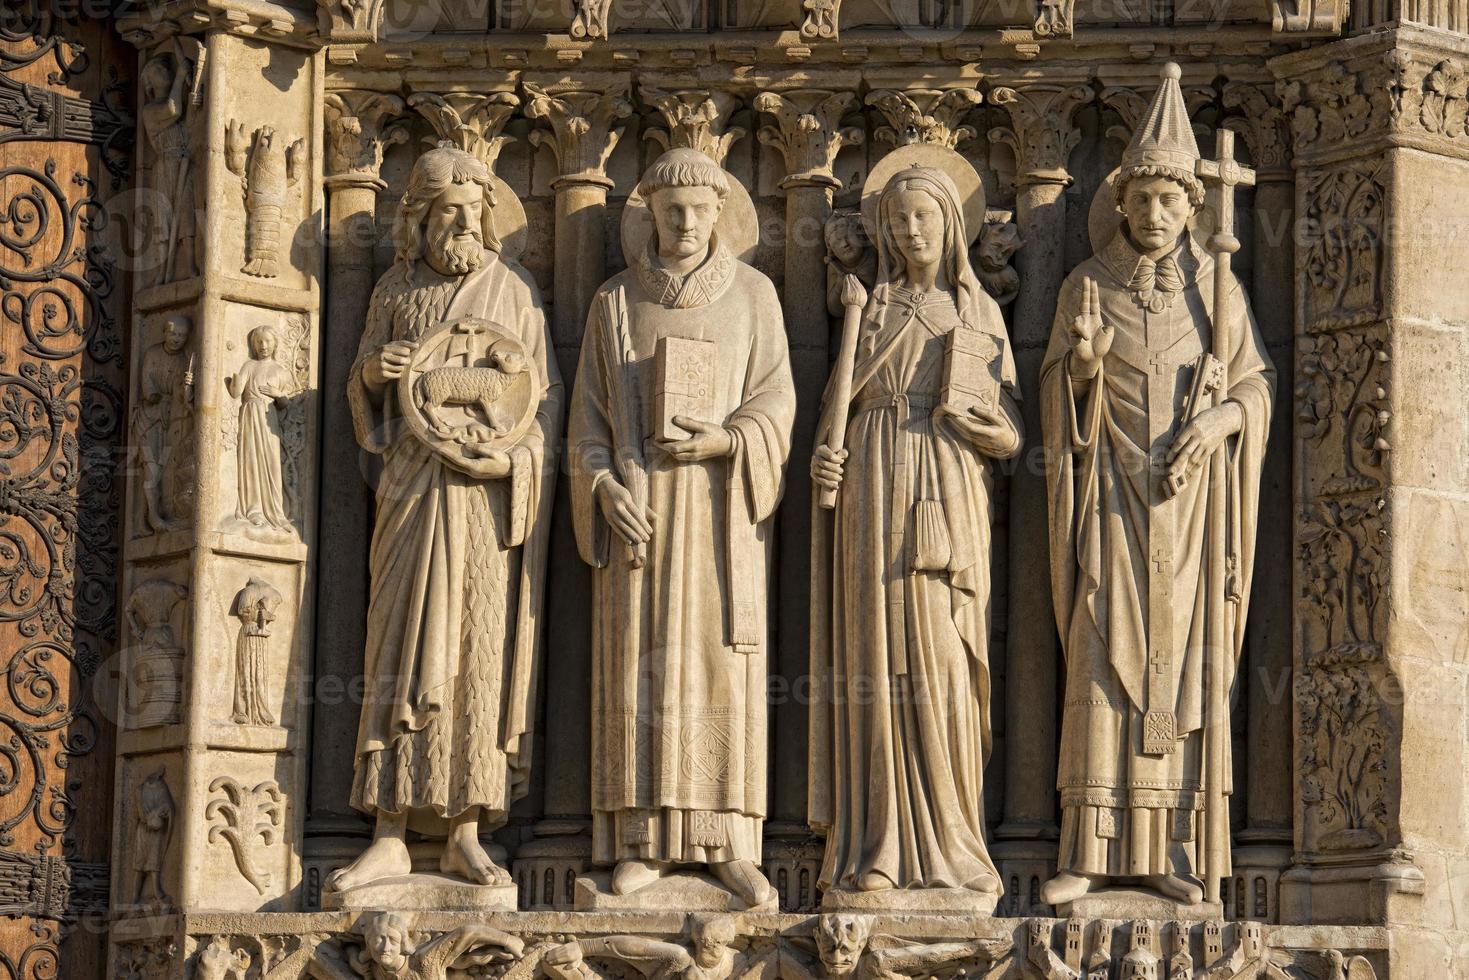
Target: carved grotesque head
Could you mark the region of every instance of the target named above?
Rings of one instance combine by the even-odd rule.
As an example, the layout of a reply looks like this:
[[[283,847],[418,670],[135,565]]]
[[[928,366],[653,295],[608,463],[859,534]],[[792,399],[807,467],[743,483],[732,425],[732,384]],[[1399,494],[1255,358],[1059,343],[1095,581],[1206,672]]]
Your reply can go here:
[[[820,958],[829,976],[841,978],[853,976],[856,972],[870,936],[870,922],[866,917],[848,914],[825,914],[818,918],[815,935]]]
[[[414,165],[401,204],[398,222],[399,259],[423,260],[443,275],[465,275],[480,267],[486,247],[497,252],[500,244],[493,234],[490,212],[494,204],[489,167],[468,153],[445,143],[421,156]]]
[[[1123,213],[1131,241],[1143,252],[1148,253],[1170,248],[1185,231],[1189,219],[1202,205],[1204,197],[1203,186],[1194,175],[1167,166],[1143,166],[1129,169],[1120,175],[1117,182],[1117,207]]]
[[[718,965],[728,953],[730,944],[735,939],[738,930],[734,918],[727,915],[696,916],[689,927],[695,961],[704,969],[711,969]]]
[[[381,913],[370,918],[364,927],[364,938],[367,955],[376,965],[389,974],[400,974],[407,966],[409,954],[409,930],[407,920],[394,913]]]
[[[675,261],[703,255],[708,250],[715,226],[729,192],[728,180],[724,172],[711,158],[693,149],[677,148],[662,154],[644,174],[638,189],[653,215],[657,233],[657,252],[662,259]]]
[[[163,338],[164,349],[173,354],[179,353],[187,344],[191,330],[191,323],[188,317],[178,314],[170,316],[165,320]]]

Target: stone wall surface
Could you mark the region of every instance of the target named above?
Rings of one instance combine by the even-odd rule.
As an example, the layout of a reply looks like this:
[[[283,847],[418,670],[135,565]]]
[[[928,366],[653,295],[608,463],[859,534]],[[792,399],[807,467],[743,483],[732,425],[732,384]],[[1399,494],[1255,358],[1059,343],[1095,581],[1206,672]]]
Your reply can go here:
[[[110,26],[138,50],[136,183],[165,204],[138,226],[129,351],[129,447],[118,598],[131,635],[118,676],[108,977],[195,980],[380,977],[650,977],[1437,978],[1467,976],[1469,592],[1464,234],[1469,222],[1469,39],[1454,5],[1030,3],[470,4],[178,0],[119,12]]]

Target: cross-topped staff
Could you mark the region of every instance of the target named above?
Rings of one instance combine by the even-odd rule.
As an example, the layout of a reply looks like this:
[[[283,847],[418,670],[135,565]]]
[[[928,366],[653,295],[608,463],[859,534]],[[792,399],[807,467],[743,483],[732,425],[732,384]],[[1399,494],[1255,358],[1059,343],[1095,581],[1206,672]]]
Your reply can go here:
[[[1215,261],[1212,318],[1212,345],[1215,361],[1214,404],[1222,404],[1229,394],[1228,364],[1237,340],[1229,335],[1233,318],[1228,304],[1232,293],[1231,257],[1241,246],[1234,234],[1234,188],[1239,185],[1254,186],[1255,172],[1234,159],[1234,131],[1217,130],[1218,159],[1197,161],[1195,173],[1214,193],[1215,226],[1206,244]],[[1233,643],[1223,614],[1211,616],[1206,661],[1209,692],[1206,696],[1205,751],[1209,761],[1205,766],[1206,824],[1204,831],[1203,879],[1207,902],[1220,901],[1222,872],[1229,867],[1229,830],[1222,761],[1226,756],[1229,733],[1225,662]],[[1226,467],[1227,451],[1222,445],[1209,459],[1208,548],[1214,560],[1227,568],[1230,564],[1230,531],[1226,521],[1228,482]]]
[[[1234,131],[1220,128],[1216,136],[1218,156],[1215,160],[1200,159],[1196,165],[1196,174],[1206,186],[1215,189],[1215,226],[1206,244],[1214,259],[1213,347],[1215,355],[1227,366],[1231,347],[1227,333],[1231,319],[1227,308],[1231,282],[1231,256],[1240,249],[1240,242],[1234,235],[1234,187],[1255,185],[1255,171],[1234,159]],[[1228,389],[1227,374],[1219,391],[1224,392]]]

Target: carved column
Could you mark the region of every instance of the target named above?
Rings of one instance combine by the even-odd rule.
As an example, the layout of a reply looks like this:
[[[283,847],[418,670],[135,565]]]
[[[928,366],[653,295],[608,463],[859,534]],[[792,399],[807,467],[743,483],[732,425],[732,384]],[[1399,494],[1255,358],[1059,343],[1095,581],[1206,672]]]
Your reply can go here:
[[[831,88],[771,88],[755,96],[754,107],[774,120],[757,131],[758,140],[779,150],[787,171],[779,186],[787,193],[783,307],[798,400],[786,490],[780,513],[777,639],[774,673],[793,684],[809,672],[810,482],[808,468],[828,365],[824,225],[831,213],[834,192],[842,186],[832,168],[840,148],[862,143],[862,130],[840,125],[844,115],[857,107],[855,74],[848,78],[823,78]],[[775,793],[770,807],[771,833],[805,834],[807,713],[799,696],[774,704],[771,738],[774,747]]]
[[[1290,712],[1291,674],[1290,605],[1283,600],[1291,591],[1291,429],[1290,394],[1281,380],[1263,472],[1252,593],[1260,598],[1249,609],[1245,659],[1239,677],[1240,696],[1245,700],[1246,785],[1235,790],[1243,795],[1244,827],[1235,834],[1234,875],[1229,891],[1229,909],[1235,917],[1277,921],[1279,876],[1289,864],[1291,839],[1292,741]],[[1294,285],[1294,172],[1291,165],[1289,126],[1271,82],[1233,80],[1223,87],[1223,103],[1230,113],[1224,125],[1241,133],[1257,175],[1253,201],[1251,305],[1269,354],[1283,379],[1294,359],[1293,289]]]
[[[372,489],[362,469],[347,402],[347,378],[357,350],[375,280],[374,252],[380,233],[376,215],[378,194],[387,187],[379,176],[385,146],[407,139],[406,131],[395,123],[405,107],[402,98],[381,92],[341,91],[325,95],[325,185],[327,200],[328,318],[322,338],[322,426],[332,436],[324,441],[321,463],[322,483],[329,504],[323,509],[318,541],[326,553],[345,556],[317,586],[321,598],[314,657],[315,685],[324,692],[348,690],[350,680],[362,674],[368,582],[364,529],[372,527]],[[357,704],[347,697],[322,697],[315,712],[308,838],[365,833],[367,822],[349,804],[357,721]],[[324,869],[313,860],[319,855],[326,864],[349,856],[313,840],[308,852],[308,883],[313,901]]]
[[[1069,184],[1068,157],[1080,138],[1071,121],[1077,108],[1091,100],[1093,91],[1084,84],[1026,84],[993,87],[990,100],[1008,111],[1011,127],[991,130],[990,137],[1010,145],[1016,157],[1016,220],[1026,246],[1015,255],[1021,289],[1014,303],[1013,344],[1022,391],[1027,447],[1011,479],[1006,684],[1006,748],[1003,822],[996,831],[994,849],[1011,914],[1024,914],[1038,898],[1039,885],[1053,872],[1056,855],[1057,684],[1061,652],[1056,631],[1047,562],[1035,560],[1037,546],[1048,538],[1048,524],[1041,439],[1039,371],[1053,320],[1056,297],[1064,276],[1065,204],[1061,196]]]
[[[1463,451],[1469,432],[1462,394],[1469,384],[1469,287],[1457,271],[1468,261],[1462,230],[1469,221],[1469,148],[1463,78],[1469,62],[1469,39],[1414,27],[1401,27],[1279,57],[1271,62],[1293,128],[1297,194],[1295,450],[1295,663],[1296,825],[1294,865],[1281,881],[1282,922],[1368,922],[1399,925],[1415,936],[1406,975],[1439,975],[1466,938],[1462,920],[1447,913],[1462,903],[1469,830],[1463,818],[1469,758],[1464,692],[1469,684],[1469,502],[1469,464]]]
[[[575,874],[585,869],[590,857],[590,695],[591,653],[590,620],[591,594],[589,573],[576,551],[571,533],[553,535],[548,564],[546,662],[548,716],[556,721],[546,732],[544,817],[535,830],[539,839],[521,848],[514,871],[522,886],[523,904],[570,907]],[[606,193],[613,186],[605,167],[624,130],[617,123],[632,114],[628,76],[583,74],[575,79],[525,79],[525,113],[546,127],[531,132],[532,143],[548,146],[556,159],[555,210],[552,337],[563,378],[572,386],[590,299],[605,278]],[[571,523],[566,480],[559,482],[553,523],[568,530]]]
[[[122,595],[132,638],[121,662],[113,895],[113,944],[170,928],[166,911],[289,911],[301,907],[301,865],[314,607],[310,569],[316,535],[318,309],[322,258],[323,59],[314,47],[315,18],[292,19],[286,8],[218,11],[200,3],[178,24],[150,15],[120,26],[143,50],[140,58],[178,83],[179,96],[149,108],[165,116],[180,108],[179,128],[150,141],[145,153],[172,193],[187,179],[208,215],[193,224],[195,262],[139,269],[133,309],[132,404],[140,409],[132,440],[143,465],[130,468]],[[241,387],[247,377],[281,390],[279,401]],[[251,465],[271,457],[280,469]]]

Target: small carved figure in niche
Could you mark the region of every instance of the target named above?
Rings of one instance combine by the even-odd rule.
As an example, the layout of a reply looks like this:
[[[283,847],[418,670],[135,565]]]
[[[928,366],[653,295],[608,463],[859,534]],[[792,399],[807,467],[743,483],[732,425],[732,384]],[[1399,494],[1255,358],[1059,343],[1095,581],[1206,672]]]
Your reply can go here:
[[[1024,245],[1010,211],[992,211],[987,214],[987,219],[978,241],[971,253],[976,275],[985,289],[1002,308],[1012,302],[1019,293],[1019,274],[1011,263],[1012,255]]]
[[[1013,945],[1009,939],[923,944],[912,943],[889,936],[874,936],[871,932],[872,921],[868,916],[828,913],[819,917],[814,930],[817,950],[826,977],[836,980],[895,980],[909,978],[961,977],[973,972],[966,967],[977,964],[984,971],[1010,953]]]
[[[249,358],[236,374],[224,380],[229,394],[240,401],[237,438],[236,520],[249,527],[290,533],[293,527],[286,512],[282,473],[282,428],[280,415],[295,392],[295,379],[291,369],[275,359],[278,346],[278,335],[270,325],[260,325],[248,333]]]
[[[844,312],[840,299],[842,282],[846,275],[855,275],[869,292],[875,285],[877,272],[877,257],[862,223],[859,210],[835,210],[824,227],[824,237],[828,253],[825,259],[827,267],[827,304],[830,315],[840,317]]]
[[[195,966],[194,980],[245,980],[252,965],[252,958],[248,952],[242,949],[233,949],[228,938],[218,934],[198,954]]]
[[[487,926],[477,925],[462,926],[415,945],[408,920],[395,913],[384,912],[371,916],[364,928],[364,949],[351,965],[356,975],[376,980],[448,980],[449,971],[464,971],[476,967],[513,962],[523,954],[524,947],[522,939]]]
[[[235,684],[232,719],[236,724],[275,725],[275,718],[267,706],[268,678],[268,641],[271,635],[270,625],[274,622],[282,597],[279,591],[268,583],[252,577],[235,598],[231,612],[241,623],[237,636],[235,667]]]
[[[1040,377],[1055,611],[1067,663],[1058,781],[1063,811],[1058,872],[1041,890],[1044,902],[1061,906],[1118,879],[1193,905],[1229,874],[1230,693],[1244,636],[1263,457],[1276,376],[1239,281],[1193,242],[1187,222],[1205,201],[1201,162],[1178,81],[1179,68],[1169,64],[1148,114],[1126,151],[1109,193],[1121,220],[1064,282]]]
[[[164,321],[163,339],[145,350],[139,373],[139,404],[133,411],[134,440],[141,457],[144,505],[143,520],[146,528],[156,533],[180,528],[192,502],[192,416],[194,396],[193,356],[185,353],[193,330],[190,318],[182,314],[170,314]]]
[[[159,251],[151,257],[158,261],[148,283],[160,284],[190,277],[197,273],[196,200],[191,151],[194,111],[200,103],[204,63],[202,46],[193,38],[178,38],[171,41],[171,50],[151,57],[139,73],[143,97],[139,121],[153,153],[151,185],[159,200],[171,202],[156,219],[163,224],[152,236]]]
[[[125,727],[138,729],[177,723],[180,717],[184,652],[177,642],[172,623],[173,612],[187,595],[187,587],[169,580],[155,579],[140,584],[132,592],[126,610],[127,620],[137,644],[129,669],[125,705]]]
[[[281,222],[288,189],[297,186],[305,160],[305,141],[299,138],[287,148],[277,146],[275,129],[269,125],[259,128],[247,139],[243,124],[232,120],[227,126],[225,141],[227,166],[241,181],[245,205],[245,262],[242,271],[249,275],[271,279],[278,275]]]
[[[548,951],[541,961],[546,974],[555,980],[598,980],[599,974],[584,963],[587,958],[608,959],[627,964],[648,980],[726,980],[733,975],[745,975],[746,957],[733,946],[738,934],[738,923],[730,915],[692,915],[689,929],[690,949],[680,944],[629,935],[603,937],[569,942]],[[773,946],[766,955],[774,957],[776,952]]]
[[[812,674],[809,818],[827,840],[820,881],[826,903],[861,901],[860,894],[883,891],[882,901],[947,901],[958,907],[992,907],[1001,885],[984,840],[983,773],[990,747],[988,652],[993,461],[1016,455],[1022,442],[1013,357],[999,308],[979,284],[969,263],[963,204],[955,179],[936,167],[916,165],[893,173],[877,201],[878,282],[858,322],[854,359],[840,361],[827,392],[811,472],[817,487],[837,491],[834,511],[817,510],[813,518]],[[953,167],[969,167],[956,153]]]
[[[175,803],[166,781],[164,768],[160,767],[140,783],[135,794],[132,847],[130,851],[136,883],[133,893],[133,904],[144,911],[163,912],[172,906],[172,900],[165,890],[163,881],[164,865],[173,839]]]
[[[398,259],[375,289],[348,389],[357,441],[365,450],[383,456],[369,564],[371,577],[365,670],[368,682],[358,735],[351,804],[376,819],[375,840],[356,861],[327,878],[326,892],[343,892],[382,879],[409,875],[408,829],[446,840],[438,867],[446,875],[507,890],[513,908],[515,886],[480,843],[480,831],[504,824],[511,804],[528,790],[536,699],[538,635],[562,390],[538,289],[522,267],[501,255],[494,231],[492,176],[487,166],[463,150],[443,144],[419,157],[409,177],[399,214]],[[416,399],[414,375],[449,363],[478,368],[491,342],[524,351],[523,415],[515,436],[472,446],[435,437]]]
[[[570,423],[572,500],[579,553],[592,567],[598,607],[593,620],[593,859],[612,866],[612,890],[620,896],[637,892],[677,866],[705,866],[746,907],[770,903],[776,896],[759,868],[766,801],[767,568],[769,524],[780,499],[795,410],[795,395],[778,297],[769,279],[732,255],[715,232],[731,180],[708,156],[682,147],[662,154],[643,176],[638,192],[652,209],[656,231],[631,267],[603,284],[591,303]],[[702,415],[669,418],[676,431],[657,440],[659,399],[641,393],[667,391],[678,379],[652,373],[677,363],[668,342],[702,344],[711,365]]]

